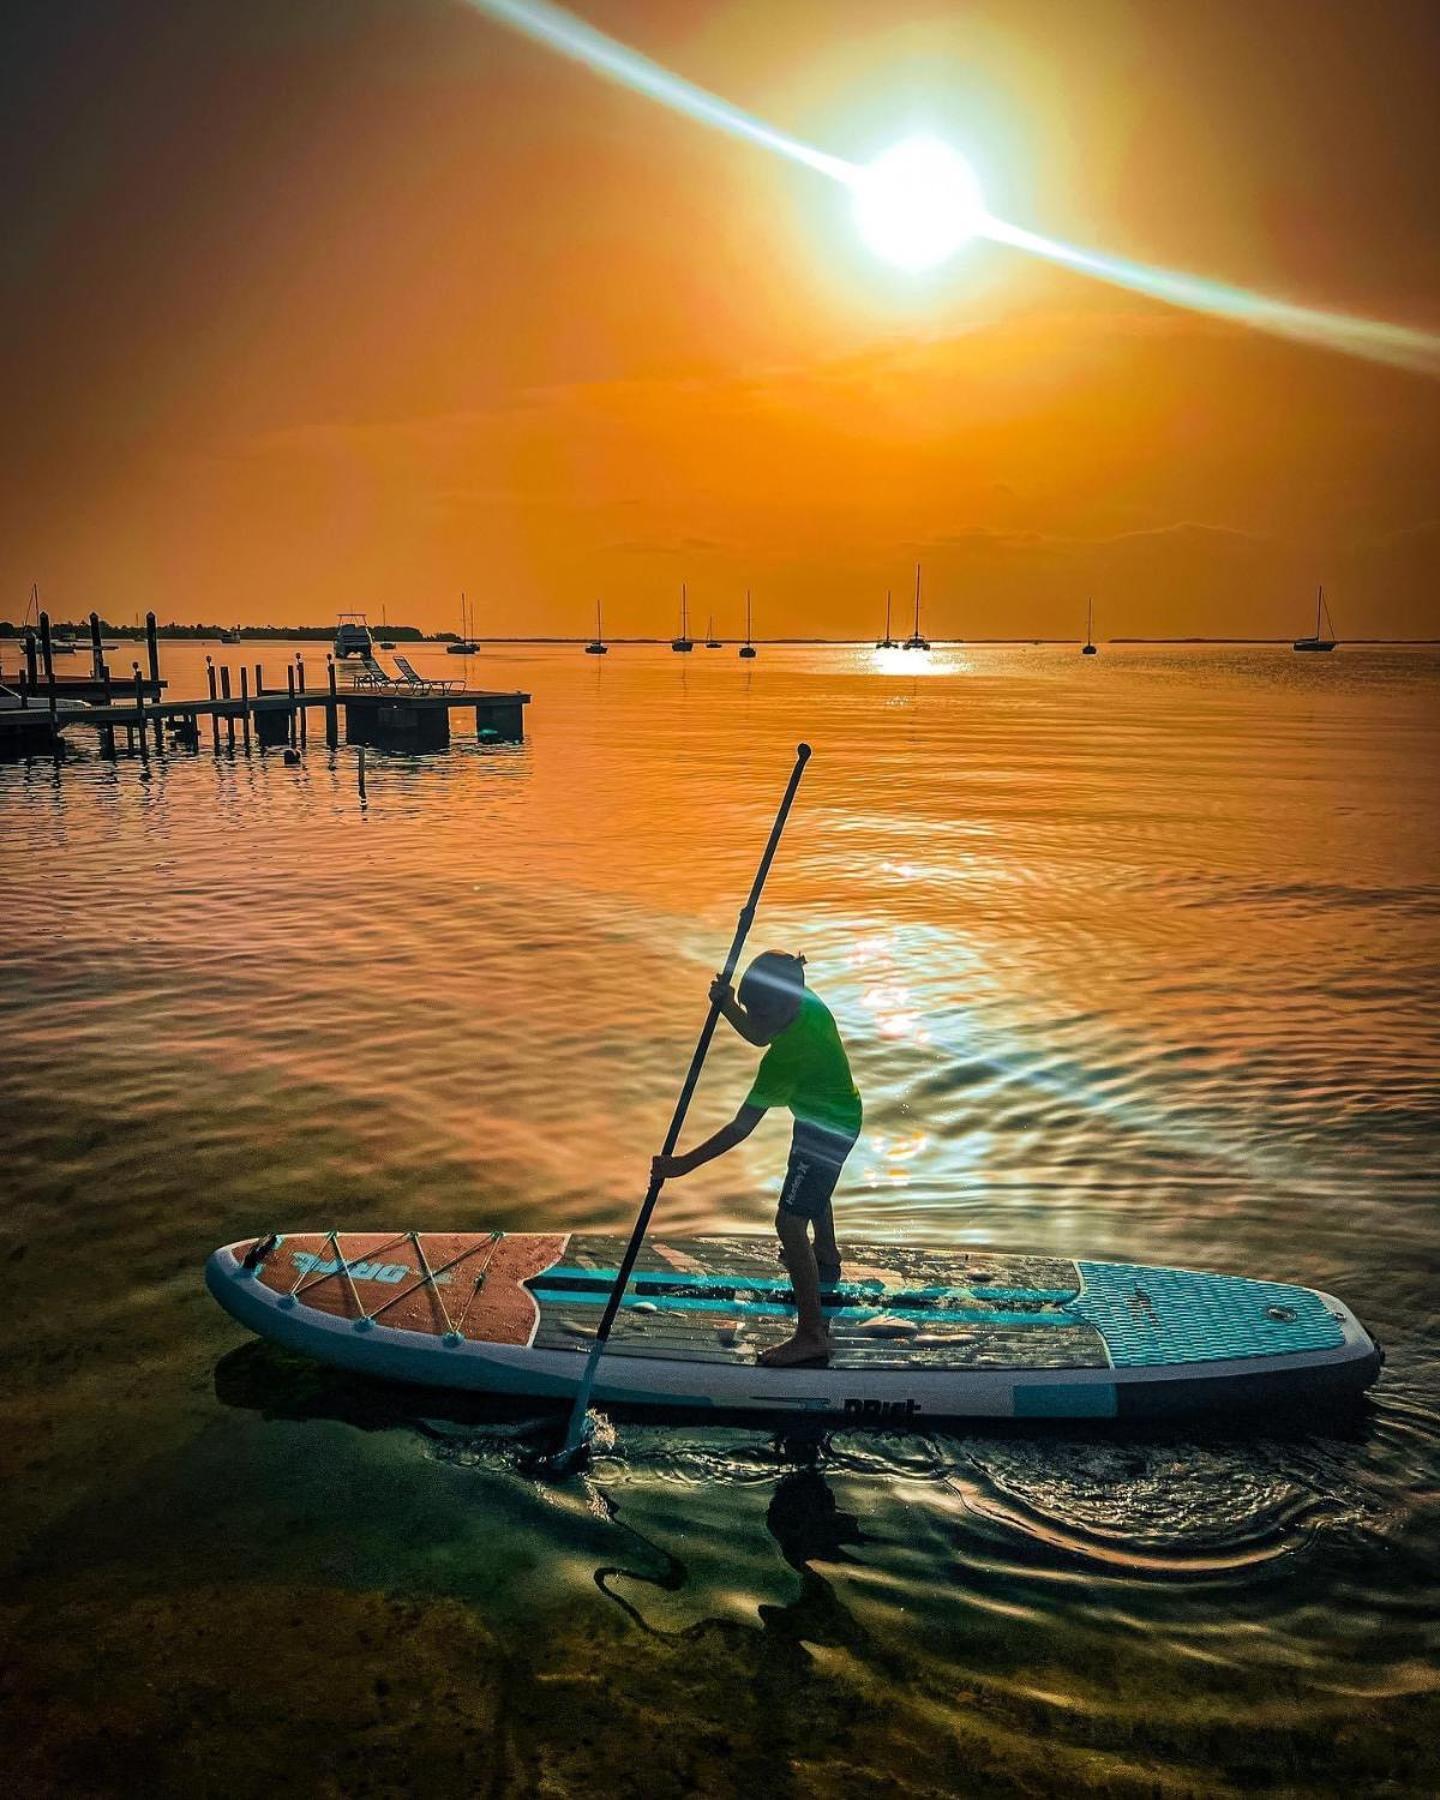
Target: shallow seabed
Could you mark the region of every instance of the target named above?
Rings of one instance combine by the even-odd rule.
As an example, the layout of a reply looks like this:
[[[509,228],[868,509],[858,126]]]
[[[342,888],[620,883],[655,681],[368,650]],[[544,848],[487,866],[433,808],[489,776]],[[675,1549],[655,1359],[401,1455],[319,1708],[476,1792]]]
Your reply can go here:
[[[729,649],[681,658],[657,649],[495,651],[468,663],[476,683],[534,693],[526,744],[371,758],[362,804],[353,751],[183,753],[106,765],[80,733],[69,763],[0,766],[5,1308],[1,1749],[11,1793],[1021,1794],[1434,1793],[1440,1785],[1436,1146],[1440,1112],[1440,657],[1374,649],[1297,659],[1284,649],[945,647],[932,655],[768,648],[746,665]],[[1354,1417],[1121,1436],[1077,1429],[786,1436],[739,1422],[612,1420],[588,1477],[553,1488],[518,1464],[523,1409],[457,1405],[344,1379],[246,1341],[200,1286],[212,1246],[267,1227],[622,1229],[639,1195],[798,737],[817,749],[752,944],[802,948],[850,1043],[868,1118],[840,1203],[842,1233],[1187,1264],[1299,1280],[1343,1295],[1389,1350],[1375,1399]],[[771,1120],[741,1152],[663,1196],[664,1233],[767,1229],[786,1136]],[[694,1110],[696,1134],[729,1115],[751,1055],[731,1037],[718,1043]],[[188,645],[163,652],[174,693],[202,692],[205,649]],[[244,648],[272,677],[291,648]]]

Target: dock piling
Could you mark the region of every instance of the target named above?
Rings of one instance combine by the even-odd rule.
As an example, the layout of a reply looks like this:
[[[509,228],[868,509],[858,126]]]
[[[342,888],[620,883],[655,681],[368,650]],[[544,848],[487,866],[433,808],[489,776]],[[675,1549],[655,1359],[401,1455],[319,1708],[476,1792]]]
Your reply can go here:
[[[302,704],[298,710],[299,742],[302,749],[308,747],[308,707]],[[304,665],[301,655],[297,652],[295,661],[297,688],[302,701],[306,691]]]
[[[338,727],[337,682],[334,655],[327,655],[327,672],[329,700],[326,710],[326,741],[328,749],[335,750],[338,745]]]
[[[45,681],[53,689],[54,672],[51,633],[48,612],[42,610],[39,615],[41,658]]]
[[[254,665],[255,683],[254,691],[257,698],[264,693],[262,665],[258,662]]]
[[[38,686],[37,659],[37,643],[35,631],[31,628],[27,628],[24,638],[24,651],[26,670],[26,685],[29,691],[34,692]]]
[[[132,667],[134,681],[137,718],[137,734],[139,752],[142,762],[148,767],[149,756],[145,702],[145,692],[139,662],[133,662]],[[158,730],[159,720],[157,715],[156,724]]]
[[[227,745],[228,752],[233,756],[235,745],[235,720],[233,712],[227,712],[226,719]],[[231,699],[231,683],[228,665],[222,665],[220,675],[221,697],[227,701]]]
[[[116,740],[113,726],[106,726],[101,733],[101,751],[103,756],[112,761],[116,759]],[[102,685],[102,705],[108,709],[112,704],[111,679],[108,665],[101,661],[99,675]]]
[[[217,698],[217,686],[216,673],[212,658],[207,655],[206,666],[209,697],[213,703]],[[220,747],[218,714],[212,710],[210,717],[212,729],[212,748],[217,754]]]
[[[288,734],[291,747],[296,747],[298,738],[295,701],[296,695],[294,665],[287,665],[287,692],[291,704],[288,714]]]
[[[361,742],[358,751],[358,788],[360,800],[364,803],[366,799],[366,746]]]
[[[150,681],[158,690],[160,681],[156,614],[149,610],[146,615],[146,638]],[[137,683],[139,678],[138,664],[136,670]]]
[[[103,652],[99,614],[93,610],[89,613],[93,678],[97,681],[102,680]]]
[[[251,749],[251,736],[248,670],[242,663],[240,671],[240,686],[241,692],[243,747],[248,757]]]

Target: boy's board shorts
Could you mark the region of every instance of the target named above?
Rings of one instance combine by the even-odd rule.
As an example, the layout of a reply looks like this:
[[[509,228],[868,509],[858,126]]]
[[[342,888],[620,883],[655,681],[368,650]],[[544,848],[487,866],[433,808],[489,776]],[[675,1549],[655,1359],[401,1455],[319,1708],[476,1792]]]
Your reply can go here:
[[[788,1215],[814,1221],[822,1216],[830,1202],[845,1161],[858,1138],[858,1134],[836,1133],[813,1124],[797,1121],[793,1131],[789,1161],[779,1201],[780,1210]]]

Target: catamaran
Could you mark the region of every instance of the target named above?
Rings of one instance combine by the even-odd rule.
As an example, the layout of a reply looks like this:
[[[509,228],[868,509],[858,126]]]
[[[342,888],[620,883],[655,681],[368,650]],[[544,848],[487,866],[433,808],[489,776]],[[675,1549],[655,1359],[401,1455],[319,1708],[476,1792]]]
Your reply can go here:
[[[462,631],[460,638],[447,645],[447,654],[467,655],[478,652],[480,646],[473,636],[473,614],[467,610],[465,592],[461,592]]]
[[[914,615],[914,626],[912,634],[904,643],[903,648],[910,650],[919,650],[928,651],[931,647],[929,640],[922,635],[920,629],[921,583],[921,566],[917,562],[916,571]]]

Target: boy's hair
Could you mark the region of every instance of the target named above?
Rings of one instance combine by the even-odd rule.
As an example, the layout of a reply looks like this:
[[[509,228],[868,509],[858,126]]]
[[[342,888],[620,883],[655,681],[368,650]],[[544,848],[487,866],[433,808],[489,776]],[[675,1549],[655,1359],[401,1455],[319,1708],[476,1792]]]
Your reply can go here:
[[[749,1014],[762,1024],[778,1021],[793,1013],[805,991],[804,956],[767,950],[752,961],[739,983],[738,998]]]

